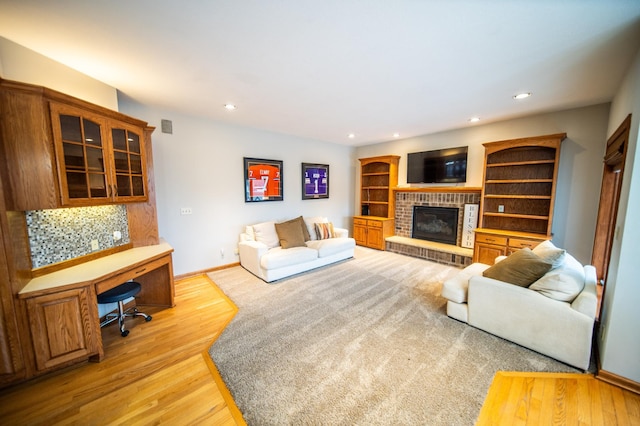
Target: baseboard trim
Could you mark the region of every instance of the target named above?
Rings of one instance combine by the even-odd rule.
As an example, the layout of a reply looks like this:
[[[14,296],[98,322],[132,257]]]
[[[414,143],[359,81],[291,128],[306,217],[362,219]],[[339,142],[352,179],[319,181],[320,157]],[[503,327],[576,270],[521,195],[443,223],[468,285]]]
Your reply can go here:
[[[196,276],[205,274],[207,273],[230,268],[237,266],[241,266],[239,262],[234,262],[236,263],[227,264],[219,266],[198,271],[195,271],[179,275],[174,276],[174,280],[179,280],[189,278]]]
[[[640,383],[634,381],[610,372],[603,370],[597,370],[596,378],[603,381],[630,391],[640,395]]]

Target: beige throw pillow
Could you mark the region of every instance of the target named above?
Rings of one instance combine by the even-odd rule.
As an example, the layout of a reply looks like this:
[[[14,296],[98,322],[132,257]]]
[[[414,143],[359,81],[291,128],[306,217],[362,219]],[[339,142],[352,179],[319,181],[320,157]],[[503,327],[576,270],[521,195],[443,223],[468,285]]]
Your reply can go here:
[[[311,240],[311,236],[310,238],[309,232],[302,216],[298,217],[282,223],[298,223],[302,230],[305,242]]]
[[[565,259],[566,251],[557,247],[549,240],[545,240],[545,241],[541,243],[534,247],[532,251],[546,262],[553,264],[551,269],[557,268],[562,265]]]
[[[279,238],[280,246],[284,249],[295,247],[305,246],[305,240],[303,232],[299,222],[294,220],[282,223],[275,224],[276,231]]]
[[[483,276],[523,287],[527,287],[537,280],[550,270],[551,264],[544,261],[528,248],[524,248],[515,252],[503,260],[487,269],[483,272]]]

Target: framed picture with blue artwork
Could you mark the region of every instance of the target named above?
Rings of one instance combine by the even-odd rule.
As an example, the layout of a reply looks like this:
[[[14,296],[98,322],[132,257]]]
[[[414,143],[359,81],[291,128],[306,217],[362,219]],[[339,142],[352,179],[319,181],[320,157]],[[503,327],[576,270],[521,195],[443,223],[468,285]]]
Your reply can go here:
[[[313,199],[318,199],[329,198],[329,165],[308,163],[302,163],[302,200]]]

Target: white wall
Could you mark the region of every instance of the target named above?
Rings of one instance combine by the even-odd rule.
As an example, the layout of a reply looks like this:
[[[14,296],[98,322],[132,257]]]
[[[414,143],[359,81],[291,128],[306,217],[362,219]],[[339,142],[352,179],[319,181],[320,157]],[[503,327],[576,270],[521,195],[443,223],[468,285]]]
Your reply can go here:
[[[118,110],[116,89],[77,71],[4,38],[0,37],[0,76],[5,79],[18,81],[47,87],[101,106],[114,110]]]
[[[590,263],[598,208],[603,156],[609,112],[609,103],[594,106],[532,116],[482,125],[471,125],[465,128],[412,138],[359,147],[355,150],[358,158],[387,154],[400,155],[399,174],[399,185],[406,185],[406,153],[460,146],[469,146],[466,186],[481,187],[484,153],[482,143],[517,138],[559,133],[567,133],[567,138],[562,142],[553,226],[554,243],[565,248],[583,263]]]
[[[246,225],[269,220],[281,221],[302,215],[307,216],[320,215],[328,217],[336,226],[350,228],[354,191],[353,148],[243,127],[229,125],[202,118],[181,115],[144,106],[121,95],[120,111],[146,121],[157,128],[152,137],[159,226],[160,235],[174,247],[174,273],[179,275],[240,261],[234,254],[240,233]],[[244,203],[243,157],[253,157],[283,161],[284,201]],[[301,162],[326,164],[330,166],[330,199],[301,200]],[[160,129],[161,119],[170,119],[173,124],[173,134],[163,134]],[[181,207],[192,207],[193,215],[180,215]],[[224,258],[219,252],[224,249]]]
[[[632,119],[617,221],[617,232],[613,242],[610,269],[603,305],[599,341],[601,369],[640,383],[640,289],[637,252],[640,236],[640,170],[634,170],[634,165],[640,162],[640,151],[638,147],[640,120],[640,50],[625,77],[612,103],[607,136],[611,136],[628,114],[632,114]]]

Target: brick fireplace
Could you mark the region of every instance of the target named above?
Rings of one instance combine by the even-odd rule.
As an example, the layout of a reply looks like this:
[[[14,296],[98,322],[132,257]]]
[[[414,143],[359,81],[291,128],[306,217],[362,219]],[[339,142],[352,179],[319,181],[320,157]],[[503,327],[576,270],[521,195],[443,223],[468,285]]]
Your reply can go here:
[[[387,239],[386,250],[415,257],[425,258],[429,260],[454,266],[463,267],[471,263],[472,257],[472,250],[461,247],[464,210],[465,204],[479,204],[481,188],[469,187],[428,187],[424,188],[398,188],[394,190],[395,200],[395,236]],[[412,231],[414,206],[448,207],[458,209],[458,215],[456,241],[456,245],[429,242],[412,238]]]

